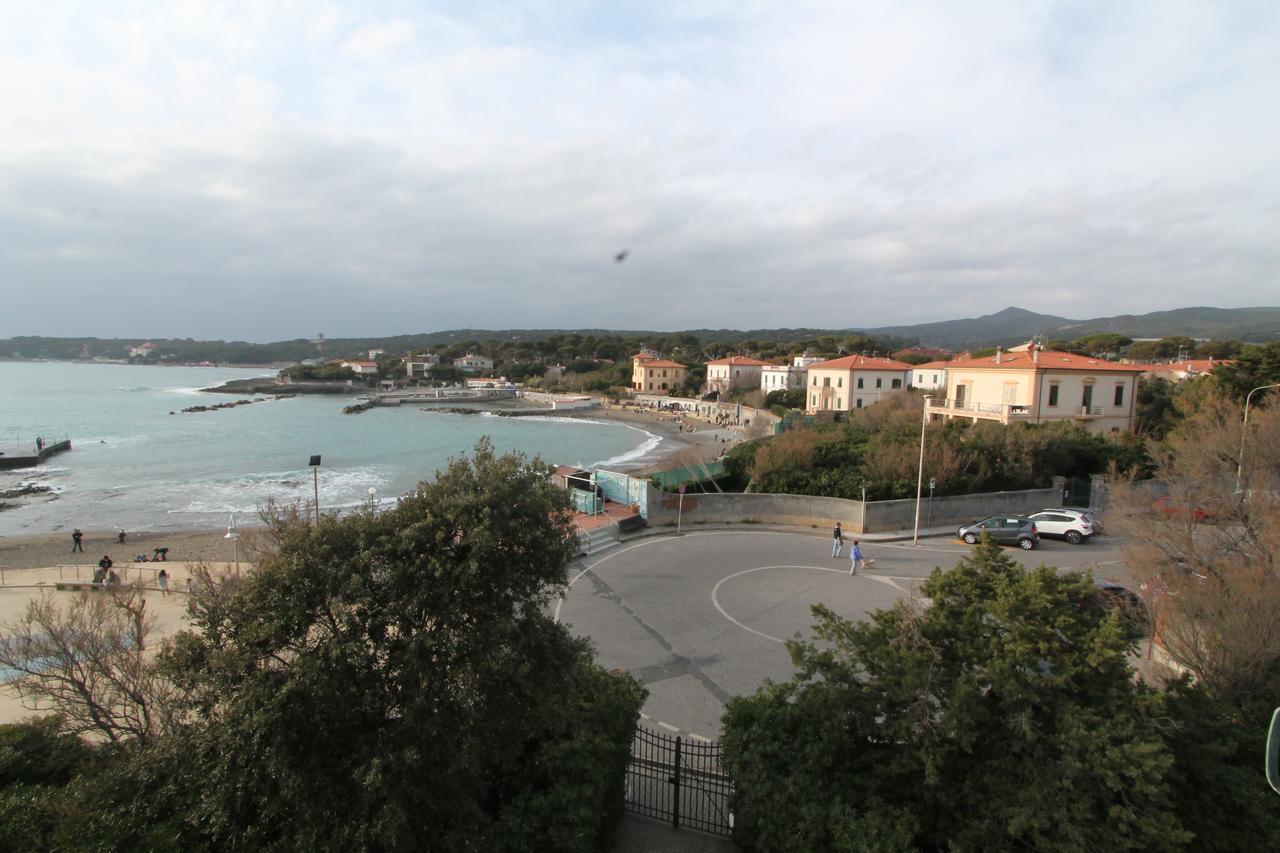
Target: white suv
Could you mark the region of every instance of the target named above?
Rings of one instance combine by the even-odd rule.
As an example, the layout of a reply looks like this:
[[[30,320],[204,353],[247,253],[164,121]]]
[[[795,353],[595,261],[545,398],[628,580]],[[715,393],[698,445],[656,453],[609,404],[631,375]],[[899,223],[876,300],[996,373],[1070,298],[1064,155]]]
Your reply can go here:
[[[1061,538],[1072,544],[1079,544],[1094,535],[1094,527],[1086,514],[1078,510],[1052,509],[1039,512],[1030,516],[1036,527],[1042,537]]]

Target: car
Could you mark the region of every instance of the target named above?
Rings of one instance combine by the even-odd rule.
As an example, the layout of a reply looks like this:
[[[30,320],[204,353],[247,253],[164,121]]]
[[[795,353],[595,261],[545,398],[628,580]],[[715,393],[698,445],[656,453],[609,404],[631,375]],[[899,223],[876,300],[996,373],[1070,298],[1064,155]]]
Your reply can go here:
[[[1029,517],[1016,515],[1000,515],[989,517],[961,527],[957,531],[957,537],[968,544],[976,544],[984,531],[1000,544],[1016,545],[1025,550],[1031,550],[1039,544],[1039,536],[1036,525]]]
[[[1069,508],[1065,507],[1049,507],[1038,511],[1080,516],[1085,518],[1093,528],[1093,536],[1098,536],[1104,533],[1104,525],[1099,511],[1092,508],[1084,507]]]
[[[1190,519],[1196,522],[1212,521],[1218,517],[1222,510],[1223,498],[1215,496],[1198,503],[1188,503],[1166,496],[1157,499],[1152,506],[1155,511],[1171,518]]]
[[[1094,535],[1093,524],[1080,512],[1069,513],[1064,510],[1045,510],[1030,516],[1040,536],[1064,539],[1072,544],[1081,544]]]
[[[1121,620],[1132,632],[1134,636],[1142,636],[1150,631],[1150,615],[1146,604],[1140,596],[1117,582],[1094,577],[1095,593],[1094,602],[1106,612],[1116,611],[1120,614]]]

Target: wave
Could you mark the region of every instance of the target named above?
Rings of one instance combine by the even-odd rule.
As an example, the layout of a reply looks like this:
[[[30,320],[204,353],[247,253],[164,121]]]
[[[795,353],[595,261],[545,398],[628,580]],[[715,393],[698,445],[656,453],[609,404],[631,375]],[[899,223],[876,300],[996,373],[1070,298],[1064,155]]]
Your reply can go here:
[[[188,484],[199,495],[184,505],[167,510],[168,514],[195,514],[256,513],[270,499],[283,503],[312,500],[314,487],[311,476],[297,471],[280,471],[254,474],[232,478]],[[373,487],[382,490],[391,479],[391,473],[380,467],[367,466],[349,469],[327,469],[320,473],[320,498],[322,508],[347,508],[361,505],[368,502],[367,489]]]
[[[594,467],[604,467],[626,463],[643,457],[654,451],[663,441],[663,437],[634,426],[626,425],[628,429],[633,429],[649,437],[639,447],[627,452],[596,463]]]

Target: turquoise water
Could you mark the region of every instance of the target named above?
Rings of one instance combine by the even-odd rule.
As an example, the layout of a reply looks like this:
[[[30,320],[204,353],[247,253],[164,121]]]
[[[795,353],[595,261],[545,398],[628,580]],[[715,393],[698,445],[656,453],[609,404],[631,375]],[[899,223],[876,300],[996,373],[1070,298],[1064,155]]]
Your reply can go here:
[[[416,406],[378,409],[354,416],[340,413],[355,398],[338,395],[298,397],[203,413],[181,414],[182,408],[243,398],[198,391],[230,379],[269,375],[272,371],[248,369],[0,362],[0,442],[33,443],[37,433],[49,440],[71,437],[73,450],[47,458],[41,467],[0,473],[0,489],[22,481],[53,486],[57,498],[31,497],[19,508],[0,511],[0,535],[120,527],[133,531],[226,526],[229,512],[242,513],[238,523],[251,524],[267,498],[285,501],[312,499],[311,454],[321,454],[320,497],[323,509],[351,507],[368,500],[371,487],[380,501],[392,500],[488,435],[499,452],[517,449],[552,463],[618,463],[652,449],[658,440],[649,433],[623,424],[564,418],[514,418],[426,413]]]

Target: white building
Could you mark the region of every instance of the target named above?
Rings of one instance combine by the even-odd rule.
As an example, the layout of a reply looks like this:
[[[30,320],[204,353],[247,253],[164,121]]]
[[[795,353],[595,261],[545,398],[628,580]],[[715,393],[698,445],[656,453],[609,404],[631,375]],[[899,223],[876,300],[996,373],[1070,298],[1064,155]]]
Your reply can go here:
[[[768,362],[744,356],[732,356],[707,362],[707,391],[725,393],[739,388],[752,389],[761,387],[761,370],[772,365]]]
[[[913,366],[912,373],[911,386],[918,389],[931,390],[947,387],[947,367],[949,362],[943,361],[933,361]]]
[[[342,362],[342,366],[350,369],[358,376],[372,376],[378,374],[378,368],[376,362],[365,360],[349,360]]]
[[[385,355],[386,351],[382,349],[370,349],[367,354],[369,360],[375,360]]]
[[[408,378],[413,379],[425,378],[429,372],[431,368],[439,364],[439,356],[434,354],[422,354],[420,355],[405,355],[402,360]]]
[[[771,365],[761,369],[761,381],[760,388],[767,394],[774,391],[785,391],[804,387],[807,374],[807,367],[792,365]]]
[[[849,412],[878,402],[889,394],[902,390],[911,380],[912,366],[889,358],[855,355],[813,364],[808,367],[806,411],[812,413],[831,411]]]
[[[494,363],[492,359],[482,355],[468,353],[462,357],[453,360],[454,367],[460,370],[468,372],[485,372],[490,371],[494,368]]]

